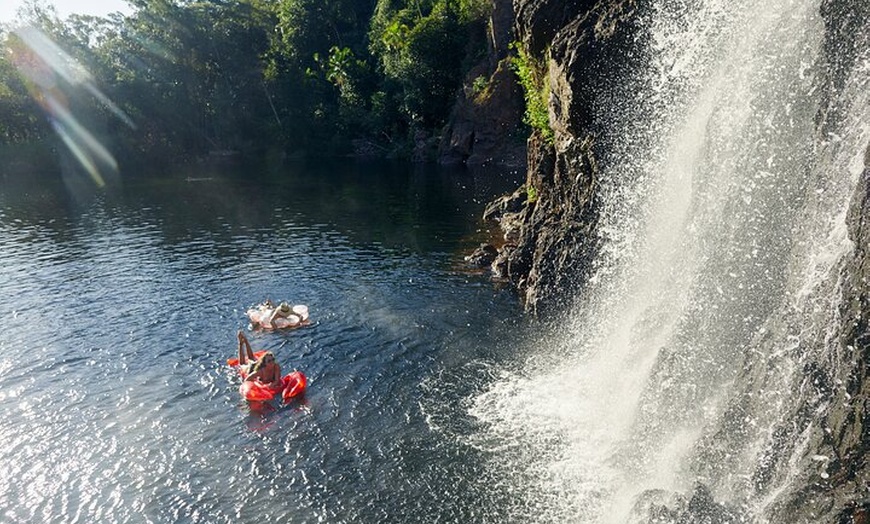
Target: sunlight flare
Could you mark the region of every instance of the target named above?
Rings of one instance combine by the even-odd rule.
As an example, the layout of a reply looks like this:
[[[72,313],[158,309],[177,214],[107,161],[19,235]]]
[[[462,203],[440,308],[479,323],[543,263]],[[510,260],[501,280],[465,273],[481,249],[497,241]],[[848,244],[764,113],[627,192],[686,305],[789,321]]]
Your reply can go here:
[[[118,172],[118,164],[113,154],[75,114],[70,101],[82,88],[126,125],[135,130],[135,123],[95,85],[93,75],[78,61],[63,50],[44,33],[35,27],[25,27],[14,31],[21,44],[11,48],[13,63],[28,83],[28,89],[31,95],[40,105],[50,120],[53,128],[61,140],[98,187],[105,186],[105,174]]]

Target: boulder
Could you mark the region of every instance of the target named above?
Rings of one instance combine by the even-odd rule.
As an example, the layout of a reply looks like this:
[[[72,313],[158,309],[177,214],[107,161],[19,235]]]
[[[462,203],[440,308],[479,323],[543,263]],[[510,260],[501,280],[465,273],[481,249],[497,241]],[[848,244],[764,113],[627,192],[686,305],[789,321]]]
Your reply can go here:
[[[477,248],[474,251],[471,255],[465,257],[465,261],[472,267],[482,268],[490,266],[495,259],[498,253],[497,249],[490,244],[483,243]]]

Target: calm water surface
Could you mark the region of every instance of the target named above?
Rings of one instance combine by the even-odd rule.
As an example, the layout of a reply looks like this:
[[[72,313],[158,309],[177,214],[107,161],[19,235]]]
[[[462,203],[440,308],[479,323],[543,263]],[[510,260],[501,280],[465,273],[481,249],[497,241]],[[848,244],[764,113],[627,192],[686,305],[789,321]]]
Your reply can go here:
[[[462,257],[486,236],[478,221],[487,200],[519,183],[496,179],[494,174],[394,166],[310,165],[275,168],[244,166],[234,170],[199,168],[186,173],[139,175],[98,191],[86,183],[65,184],[60,178],[0,174],[0,433],[5,448],[0,459],[0,522],[251,522],[268,516],[278,522],[509,522],[515,487],[488,472],[486,455],[470,443],[476,422],[466,414],[467,401],[515,359],[516,340],[528,333],[514,296],[462,267]],[[236,330],[245,329],[255,348],[272,349],[285,370],[297,368],[309,375],[309,390],[303,401],[254,411],[238,396],[238,378],[224,363],[236,350]],[[266,297],[310,305],[312,326],[280,334],[250,331],[243,311]]]

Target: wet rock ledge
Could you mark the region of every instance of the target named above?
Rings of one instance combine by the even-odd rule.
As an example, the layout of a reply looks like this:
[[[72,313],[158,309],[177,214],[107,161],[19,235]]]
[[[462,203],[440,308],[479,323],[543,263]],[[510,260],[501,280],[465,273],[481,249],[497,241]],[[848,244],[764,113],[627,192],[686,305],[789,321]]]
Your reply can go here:
[[[493,202],[485,212],[485,219],[497,221],[504,232],[504,245],[500,246],[492,267],[495,277],[510,281],[519,292],[527,311],[536,315],[554,314],[565,310],[570,300],[582,291],[593,259],[598,248],[596,230],[598,223],[598,172],[595,159],[595,134],[591,110],[604,88],[628,68],[634,67],[631,47],[636,35],[636,2],[632,0],[609,0],[597,2],[586,0],[514,0],[515,31],[528,53],[545,64],[550,88],[548,106],[552,137],[546,137],[538,130],[527,141],[527,182],[515,192]]]

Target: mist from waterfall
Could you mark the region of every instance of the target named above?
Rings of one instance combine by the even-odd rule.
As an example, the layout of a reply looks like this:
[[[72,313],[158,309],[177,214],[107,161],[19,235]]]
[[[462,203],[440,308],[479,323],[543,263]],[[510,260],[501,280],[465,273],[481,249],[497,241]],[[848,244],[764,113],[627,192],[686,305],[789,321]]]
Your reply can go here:
[[[604,246],[588,289],[563,329],[545,334],[519,369],[506,370],[492,388],[470,400],[469,411],[484,427],[469,443],[491,453],[494,476],[516,483],[517,522],[645,522],[644,506],[652,502],[667,504],[690,494],[697,482],[707,486],[716,500],[733,507],[753,521],[765,522],[765,512],[791,480],[806,437],[805,427],[782,433],[803,377],[803,357],[807,347],[837,350],[831,339],[840,295],[838,266],[853,247],[846,234],[845,218],[870,136],[870,54],[865,49],[836,96],[845,118],[834,127],[818,128],[816,118],[822,103],[820,55],[825,33],[818,0],[663,0],[641,18],[649,38],[647,70],[601,97],[615,102],[601,110],[599,148],[603,193],[602,238]],[[782,448],[782,456],[772,457],[774,446]]]

